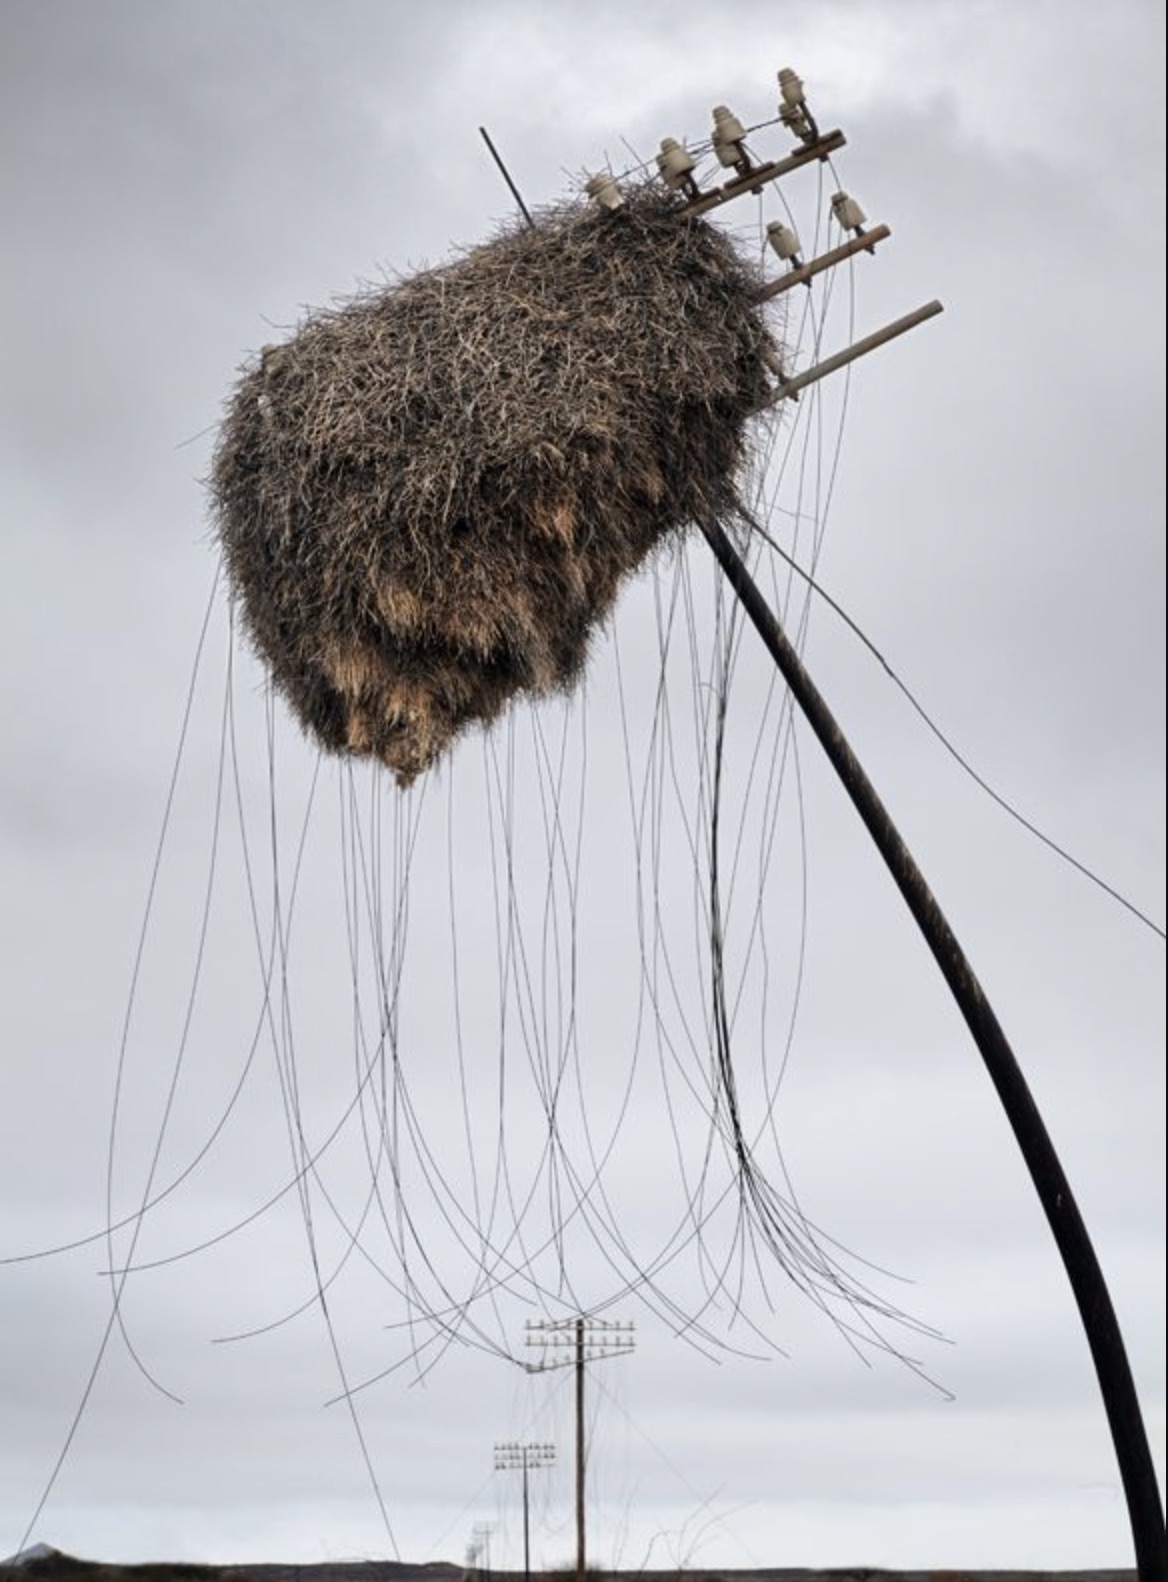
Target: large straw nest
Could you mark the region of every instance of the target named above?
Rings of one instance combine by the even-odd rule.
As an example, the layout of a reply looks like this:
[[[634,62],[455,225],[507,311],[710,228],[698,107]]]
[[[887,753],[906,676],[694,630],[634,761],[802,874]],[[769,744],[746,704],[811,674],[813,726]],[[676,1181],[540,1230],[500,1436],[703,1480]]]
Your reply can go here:
[[[612,213],[572,203],[542,215],[534,228],[512,229],[455,261],[308,316],[293,336],[246,367],[230,401],[214,461],[212,502],[233,593],[249,637],[305,729],[328,750],[375,756],[408,785],[468,724],[493,720],[513,695],[569,688],[582,673],[591,634],[609,613],[621,583],[654,549],[699,519],[739,513],[735,480],[745,460],[746,422],[766,401],[774,348],[757,295],[757,279],[725,232],[680,215],[676,198],[645,188]]]

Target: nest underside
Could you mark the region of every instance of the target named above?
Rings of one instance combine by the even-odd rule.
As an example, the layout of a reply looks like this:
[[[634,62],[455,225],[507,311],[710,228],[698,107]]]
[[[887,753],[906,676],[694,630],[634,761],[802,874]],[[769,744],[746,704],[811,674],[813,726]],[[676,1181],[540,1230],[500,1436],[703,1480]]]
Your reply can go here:
[[[211,495],[229,578],[248,636],[305,729],[328,750],[375,756],[408,785],[469,725],[493,721],[514,695],[570,688],[582,673],[591,635],[610,612],[620,585],[655,549],[698,519],[736,515],[748,420],[765,402],[774,350],[751,272],[722,231],[678,216],[676,200],[645,191],[614,214],[568,205],[437,268],[308,317],[290,341],[265,351],[244,373],[229,404],[214,463]]]

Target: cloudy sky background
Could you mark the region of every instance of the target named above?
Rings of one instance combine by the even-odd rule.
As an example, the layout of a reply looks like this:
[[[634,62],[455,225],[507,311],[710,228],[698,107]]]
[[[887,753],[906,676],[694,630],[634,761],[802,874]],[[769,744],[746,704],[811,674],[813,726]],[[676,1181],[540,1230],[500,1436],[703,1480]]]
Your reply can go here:
[[[774,70],[797,66],[821,121],[849,135],[837,169],[893,240],[855,271],[858,333],[936,295],[947,312],[856,371],[818,573],[990,783],[1160,923],[1163,918],[1163,11],[1149,2],[659,6],[79,3],[9,0],[0,12],[4,136],[3,447],[3,1097],[0,1103],[0,1256],[18,1257],[102,1230],[118,1040],[203,611],[213,602],[119,1098],[114,1211],[141,1201],[184,1023],[202,915],[230,645],[201,486],[223,397],[240,360],[312,304],[484,237],[511,207],[476,133],[488,125],[531,204],[559,198],[582,169],[650,154],[662,134],[701,136],[718,101],[755,123],[774,114]],[[802,743],[802,808],[786,780],[767,895],[774,958],[769,1039],[785,1040],[806,903],[806,958],[777,1128],[799,1199],[819,1226],[910,1285],[875,1276],[880,1293],[947,1337],[909,1346],[953,1401],[890,1359],[867,1368],[781,1279],[745,1280],[742,1309],[787,1356],[705,1358],[670,1332],[653,1301],[616,1301],[609,1316],[637,1321],[637,1353],[592,1372],[593,1552],[609,1563],[1087,1566],[1129,1563],[1124,1506],[1085,1345],[1047,1230],[977,1057],[890,884],[809,740]],[[490,1522],[495,1563],[520,1564],[518,1480],[490,1469],[496,1439],[555,1439],[564,1465],[532,1483],[535,1558],[571,1560],[568,1375],[530,1376],[478,1346],[454,1344],[424,1377],[408,1366],[357,1398],[392,1541],[359,1450],[319,1311],[235,1346],[210,1341],[281,1318],[313,1290],[302,1217],[292,1193],[246,1233],[127,1282],[127,1331],[166,1399],[114,1338],[33,1537],[100,1558],[306,1559],[371,1554],[460,1559],[476,1523]],[[820,606],[811,621],[807,657],[967,947],[1044,1109],[1109,1277],[1163,1468],[1163,942],[1015,826],[954,766],[856,639]],[[453,1192],[473,1190],[449,1057],[450,874],[456,875],[468,1053],[489,1037],[496,936],[484,790],[497,760],[473,738],[420,798],[355,780],[368,833],[380,795],[384,896],[394,898],[402,831],[416,827],[401,1053],[421,1127]],[[617,652],[642,733],[658,664],[652,581],[643,580],[597,653],[586,704],[546,715],[585,787],[579,1014],[587,1073],[564,1137],[579,1149],[584,1111],[610,1130],[625,1080],[637,978],[625,768],[615,686]],[[18,1546],[65,1443],[110,1312],[104,1269],[131,1254],[125,1237],[0,1268],[0,1553]],[[288,967],[304,1125],[318,1144],[354,1096],[354,1043],[343,934],[344,777],[322,770]],[[245,1061],[261,997],[238,834],[223,836],[201,988],[157,1171],[168,1182],[208,1136]],[[292,1174],[277,1060],[261,1046],[221,1148],[142,1226],[135,1261],[181,1254],[258,1209]],[[679,1175],[649,1060],[610,1166],[613,1213],[646,1258],[681,1217]],[[346,1377],[359,1382],[428,1340],[371,1265],[354,1256],[329,1294]],[[261,678],[241,656],[233,678],[249,829],[262,850],[267,764]],[[518,1180],[536,1171],[542,1123],[515,1043],[504,1137],[481,1141],[480,1183],[505,1152]],[[455,1289],[474,1284],[412,1154],[401,1201]],[[313,755],[278,718],[276,797],[287,864],[313,773]],[[482,1311],[483,1334],[520,1352],[524,1320],[572,1310],[517,1283]],[[736,774],[760,725],[767,674],[745,643],[729,728]],[[328,1184],[355,1218],[370,1174],[357,1127],[330,1154]],[[564,1251],[581,1305],[607,1302],[621,1282],[583,1235]],[[690,865],[675,810],[657,883],[668,909],[687,907]],[[820,510],[827,486],[811,449],[783,484]],[[468,1079],[476,1139],[495,1116],[495,1069]],[[543,836],[521,848],[519,890],[539,908]],[[677,1302],[700,1302],[700,1271],[680,1259],[668,1276]],[[708,1321],[731,1346],[759,1351],[721,1304]],[[501,739],[527,764],[533,725],[520,710]],[[346,1246],[316,1195],[324,1267]],[[393,1275],[391,1237],[369,1220],[362,1240]],[[699,615],[711,579],[694,547]],[[829,456],[840,396],[822,408]]]

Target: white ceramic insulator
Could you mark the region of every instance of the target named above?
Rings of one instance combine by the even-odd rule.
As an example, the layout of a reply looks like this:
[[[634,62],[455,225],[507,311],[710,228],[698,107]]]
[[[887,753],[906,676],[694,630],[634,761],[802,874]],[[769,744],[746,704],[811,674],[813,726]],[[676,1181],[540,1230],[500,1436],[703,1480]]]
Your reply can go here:
[[[858,202],[848,194],[842,191],[834,194],[831,200],[832,213],[839,225],[846,230],[857,230],[863,226],[867,217]]]
[[[624,205],[625,200],[613,176],[605,171],[590,177],[586,184],[586,191],[600,206],[613,211]]]
[[[658,169],[665,181],[672,187],[680,186],[683,179],[695,169],[695,160],[685,147],[674,138],[663,138],[657,158]]]
[[[783,68],[778,73],[778,81],[783,104],[791,108],[801,107],[805,101],[805,95],[804,84],[795,71],[790,68]]]
[[[799,240],[794,230],[781,222],[775,221],[767,225],[766,231],[768,243],[781,260],[788,261],[798,256],[800,249]]]
[[[733,167],[744,157],[741,147],[746,135],[745,128],[737,117],[725,105],[715,106],[713,113],[713,145],[721,165]]]

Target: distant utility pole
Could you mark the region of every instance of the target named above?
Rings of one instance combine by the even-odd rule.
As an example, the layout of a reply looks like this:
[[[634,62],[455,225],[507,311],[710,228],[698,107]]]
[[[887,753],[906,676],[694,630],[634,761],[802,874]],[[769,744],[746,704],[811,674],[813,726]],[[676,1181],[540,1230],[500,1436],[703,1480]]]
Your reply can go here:
[[[494,1448],[496,1470],[522,1470],[522,1482],[524,1555],[524,1572],[525,1582],[530,1582],[529,1472],[530,1468],[554,1465],[556,1454],[556,1446],[550,1443],[529,1443],[505,1442],[496,1444]]]
[[[576,1582],[584,1582],[586,1568],[584,1382],[586,1363],[631,1353],[635,1349],[634,1322],[603,1320],[582,1315],[570,1320],[527,1320],[525,1344],[542,1348],[543,1354],[539,1360],[525,1365],[530,1374],[571,1366],[575,1368],[575,1434]],[[568,1355],[556,1354],[566,1348]]]
[[[490,1540],[494,1524],[486,1522],[475,1523],[472,1533],[472,1542],[468,1549],[468,1558],[480,1575],[489,1579],[491,1575]]]

